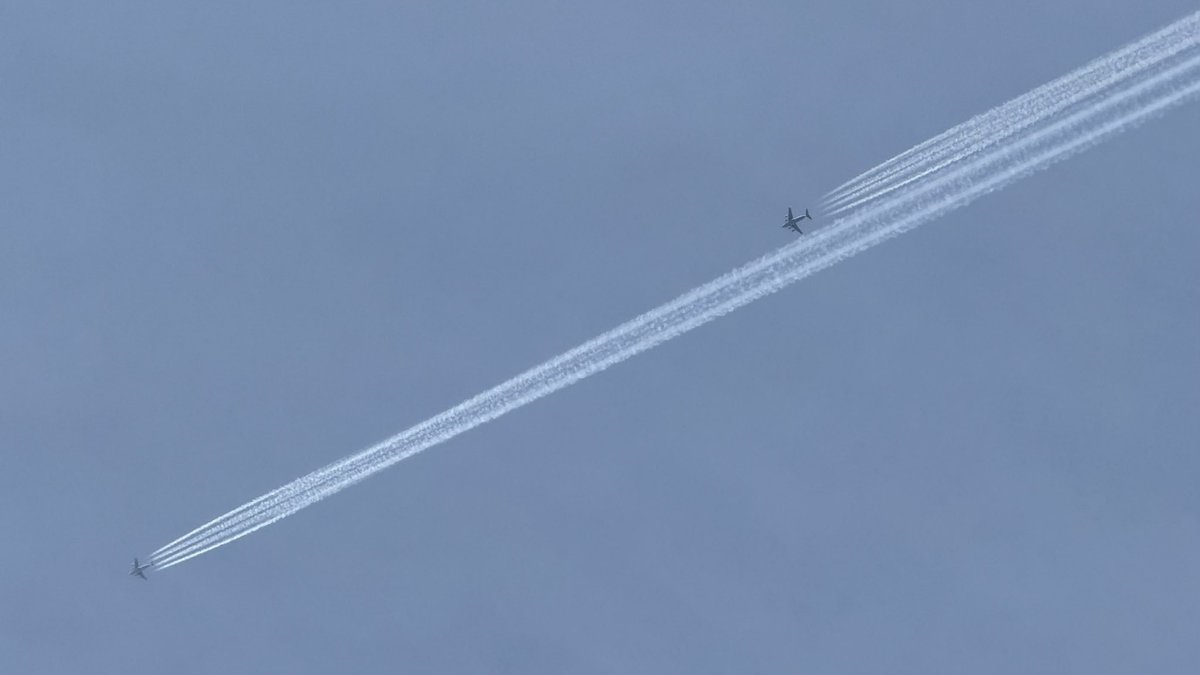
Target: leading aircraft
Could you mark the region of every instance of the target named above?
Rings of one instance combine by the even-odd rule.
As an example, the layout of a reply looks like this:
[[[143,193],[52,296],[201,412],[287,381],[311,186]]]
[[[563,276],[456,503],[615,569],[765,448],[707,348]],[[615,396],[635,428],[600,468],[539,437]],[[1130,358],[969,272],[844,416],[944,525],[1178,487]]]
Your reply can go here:
[[[797,217],[793,215],[792,207],[789,207],[786,221],[785,222],[782,227],[787,229],[791,229],[799,234],[803,234],[803,233],[798,224],[802,220],[806,219],[813,220],[807,208],[805,210],[804,215]]]
[[[144,580],[148,580],[143,571],[150,568],[152,564],[146,563],[148,564],[141,565],[136,557],[133,560],[133,565],[132,570],[128,573],[131,575],[136,575]]]

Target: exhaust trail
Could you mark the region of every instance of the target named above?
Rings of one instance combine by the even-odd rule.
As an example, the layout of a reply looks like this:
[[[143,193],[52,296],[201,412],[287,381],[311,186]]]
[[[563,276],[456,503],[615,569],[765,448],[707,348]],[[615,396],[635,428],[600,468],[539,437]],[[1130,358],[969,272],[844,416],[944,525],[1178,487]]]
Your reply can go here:
[[[864,197],[877,194],[878,190],[914,173],[923,175],[1017,132],[1029,125],[1083,101],[1110,86],[1119,79],[1125,79],[1144,69],[1151,68],[1176,55],[1187,46],[1187,38],[1200,31],[1200,11],[1101,58],[1095,59],[1087,65],[953,128],[919,145],[844,183],[828,193],[823,201],[824,208],[842,211],[851,200],[867,201]]]
[[[1172,38],[1183,41],[1169,65],[1123,77],[1090,100],[1039,124],[1025,126],[1023,132],[927,175],[817,231],[695,289],[608,332],[370,448],[308,474],[227,513],[160,548],[149,558],[156,569],[165,569],[246,536],[428,448],[598,372],[911,229],[1142,122],[1200,93],[1200,39],[1194,30]],[[1173,25],[1195,20],[1200,12]]]
[[[973,157],[990,146],[1000,143],[1005,139],[998,140],[988,139],[977,144],[907,177],[898,177],[894,180],[879,185],[873,190],[855,199],[847,201],[836,207],[828,210],[829,215],[835,215],[852,209],[901,189],[927,176],[968,158]],[[1087,113],[1104,101],[1110,100],[1118,93],[1124,90],[1142,91],[1147,85],[1163,78],[1173,77],[1179,72],[1180,64],[1188,64],[1190,51],[1185,51],[1177,58],[1169,59],[1144,73],[1141,78],[1133,81],[1120,81],[1112,85],[1112,90],[1088,102],[1087,106],[1068,108],[1076,111],[1067,118],[1074,118]],[[1026,126],[1035,130],[1053,122],[1040,120]]]
[[[1038,110],[1048,105],[1055,106],[1064,103],[1064,94],[1071,90],[1078,90],[1069,97],[1077,101],[1089,92],[1103,89],[1115,77],[1123,77],[1136,70],[1168,57],[1182,47],[1179,36],[1196,30],[1196,24],[1200,22],[1199,12],[1089,63],[1083,67],[956,126],[910,149],[843,183],[827,193],[824,203],[831,204],[869,184],[885,180],[889,175],[902,172],[908,167],[923,162],[922,155],[931,152],[950,152],[954,150],[936,150],[937,146],[958,146],[971,141],[985,130],[1004,129],[1004,119],[1011,117],[1039,116]]]

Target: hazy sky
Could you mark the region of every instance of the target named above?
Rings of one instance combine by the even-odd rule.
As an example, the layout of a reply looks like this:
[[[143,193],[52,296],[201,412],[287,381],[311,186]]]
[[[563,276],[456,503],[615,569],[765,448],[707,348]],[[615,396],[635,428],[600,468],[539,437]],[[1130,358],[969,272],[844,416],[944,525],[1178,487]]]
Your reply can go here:
[[[250,498],[392,434],[790,240],[778,226],[787,207],[815,207],[826,190],[899,151],[1197,9],[1188,1],[826,2],[405,3],[345,3],[322,10],[265,2],[164,8],[161,3],[5,3],[0,9],[0,504],[0,672],[825,673],[1192,673],[1200,659],[1200,312],[1200,108],[1195,103],[613,369],[469,433],[244,540],[141,581],[127,577],[128,562]]]

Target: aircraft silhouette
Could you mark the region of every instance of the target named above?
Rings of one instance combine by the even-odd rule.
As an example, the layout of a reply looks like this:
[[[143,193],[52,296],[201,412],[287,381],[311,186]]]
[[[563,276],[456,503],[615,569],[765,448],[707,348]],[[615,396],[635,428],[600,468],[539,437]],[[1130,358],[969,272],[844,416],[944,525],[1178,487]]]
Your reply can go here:
[[[140,565],[136,556],[133,560],[133,566],[129,574],[137,576],[144,580],[148,580],[143,571],[150,568],[151,564]]]
[[[792,207],[789,207],[786,221],[785,222],[782,227],[786,229],[790,229],[799,234],[803,234],[803,232],[798,225],[799,221],[806,219],[813,220],[807,208],[805,210],[804,215],[797,217],[793,215]]]

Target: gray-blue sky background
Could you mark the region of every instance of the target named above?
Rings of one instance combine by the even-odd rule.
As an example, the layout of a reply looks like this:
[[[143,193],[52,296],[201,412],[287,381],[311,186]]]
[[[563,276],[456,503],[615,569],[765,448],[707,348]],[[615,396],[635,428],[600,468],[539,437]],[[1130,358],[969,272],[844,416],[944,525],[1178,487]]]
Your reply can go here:
[[[153,3],[15,3],[0,7],[0,512],[5,565],[0,580],[0,672],[737,672],[1190,672],[1200,660],[1200,457],[1199,107],[1191,105],[624,364],[465,435],[253,536],[140,582],[126,576],[128,561],[264,491],[379,440],[789,240],[778,224],[787,205],[815,207],[827,188],[926,138],[1196,9],[1190,1],[830,2],[445,4],[424,9],[383,2],[314,10],[289,3],[224,3],[186,10]]]

